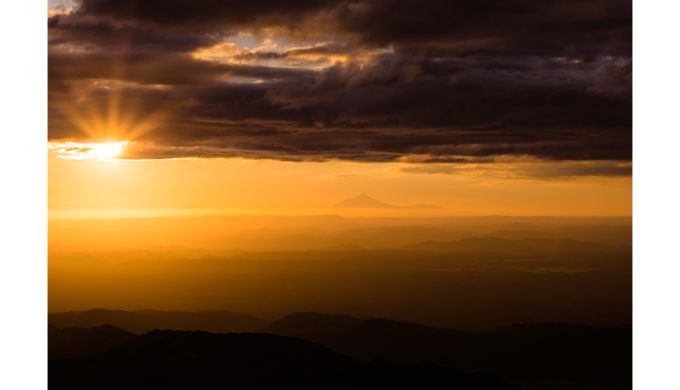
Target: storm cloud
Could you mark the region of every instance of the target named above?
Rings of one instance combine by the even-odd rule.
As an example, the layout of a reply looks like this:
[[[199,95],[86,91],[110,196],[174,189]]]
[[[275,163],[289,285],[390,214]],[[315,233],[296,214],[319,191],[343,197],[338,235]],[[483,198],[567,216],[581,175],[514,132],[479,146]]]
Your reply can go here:
[[[470,161],[491,161],[500,156],[524,156],[546,160],[590,160],[631,161],[631,77],[632,71],[631,2],[614,0],[490,1],[369,0],[351,1],[295,1],[81,0],[71,9],[49,16],[49,134],[51,141],[91,139],[97,117],[119,116],[117,131],[140,145],[127,151],[127,158],[240,157],[305,161],[309,160],[402,161],[413,156],[427,156],[422,160],[448,164]],[[587,167],[589,174],[604,166],[603,174],[626,174],[630,171],[597,164]]]

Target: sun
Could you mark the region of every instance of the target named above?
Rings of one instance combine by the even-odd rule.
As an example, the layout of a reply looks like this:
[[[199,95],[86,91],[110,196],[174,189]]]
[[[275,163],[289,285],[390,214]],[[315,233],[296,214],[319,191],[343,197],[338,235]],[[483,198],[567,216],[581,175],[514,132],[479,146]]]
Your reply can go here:
[[[90,144],[91,152],[92,157],[105,160],[106,159],[112,159],[117,157],[121,154],[125,147],[128,142],[112,142],[102,143]]]
[[[86,143],[74,142],[71,141],[67,142],[50,142],[47,147],[56,153],[57,158],[69,160],[88,160],[92,159],[103,160],[116,160],[122,155],[126,148],[130,143],[129,141]]]

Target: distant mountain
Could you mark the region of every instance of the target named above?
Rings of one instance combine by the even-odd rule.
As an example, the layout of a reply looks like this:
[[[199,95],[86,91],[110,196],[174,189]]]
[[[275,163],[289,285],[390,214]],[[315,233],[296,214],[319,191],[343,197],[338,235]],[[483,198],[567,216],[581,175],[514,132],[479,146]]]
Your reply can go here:
[[[50,325],[48,331],[48,354],[49,358],[67,358],[86,357],[95,353],[103,352],[109,349],[131,341],[137,336],[132,333],[111,325],[104,325],[91,328],[80,328],[70,327],[61,329],[54,326]]]
[[[241,389],[448,389],[492,390],[518,389],[518,387],[506,384],[490,374],[468,374],[460,371],[431,364],[408,365],[379,361],[360,363],[341,354],[304,340],[266,334],[213,334],[205,332],[169,331],[152,331],[118,347],[88,358],[74,359],[53,359],[49,361],[48,385],[50,389],[107,389],[114,390],[161,389],[165,390],[184,389],[211,389],[218,388]]]
[[[356,196],[342,201],[336,205],[336,207],[353,208],[396,208],[396,206],[382,202],[371,197],[365,194],[361,194]]]
[[[267,323],[263,320],[247,315],[225,311],[210,311],[190,312],[147,310],[133,311],[97,309],[87,311],[54,313],[48,315],[48,323],[60,328],[69,327],[94,327],[109,324],[139,334],[156,329],[195,330],[201,330],[213,332],[243,332],[259,330]]]
[[[435,205],[423,204],[419,204],[408,206],[397,206],[380,201],[379,201],[363,193],[352,198],[346,199],[335,205],[335,207],[348,208],[387,208],[396,209],[400,208],[417,209],[435,209],[440,207]]]
[[[314,313],[294,313],[277,320],[265,329],[273,334],[290,335],[315,342],[363,361],[369,361],[381,358],[396,362],[412,364],[427,361],[472,372],[483,370],[498,374],[506,380],[533,388],[551,389],[630,388],[632,368],[632,330],[630,326],[596,327],[582,325],[556,324],[516,325],[493,332],[463,332],[432,328],[416,324],[379,319],[362,320],[349,317]]]

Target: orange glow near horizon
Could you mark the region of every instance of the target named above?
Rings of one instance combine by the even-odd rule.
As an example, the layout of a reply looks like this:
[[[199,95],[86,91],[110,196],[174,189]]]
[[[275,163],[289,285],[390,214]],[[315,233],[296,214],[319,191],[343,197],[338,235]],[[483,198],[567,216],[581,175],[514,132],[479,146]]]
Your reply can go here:
[[[533,170],[554,170],[557,163],[534,163],[529,165],[517,163],[499,164],[494,163],[465,166],[450,174],[424,173],[413,169],[422,165],[399,162],[386,163],[328,162],[290,162],[236,158],[226,159],[196,159],[138,160],[114,159],[128,144],[119,142],[100,144],[59,144],[49,150],[49,205],[51,217],[66,217],[74,214],[83,217],[201,213],[314,215],[331,214],[364,217],[476,216],[480,215],[535,216],[631,216],[631,176],[580,176],[543,178],[526,176],[524,171],[534,174]],[[344,209],[334,207],[338,202],[365,193],[383,202],[398,206],[429,204],[440,207],[430,209],[413,209],[406,207],[379,209]],[[107,163],[113,158],[117,164]]]

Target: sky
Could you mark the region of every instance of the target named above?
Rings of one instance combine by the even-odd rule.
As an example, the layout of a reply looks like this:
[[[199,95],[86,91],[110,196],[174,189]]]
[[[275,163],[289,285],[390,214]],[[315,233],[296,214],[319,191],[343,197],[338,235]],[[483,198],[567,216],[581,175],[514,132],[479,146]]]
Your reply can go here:
[[[213,0],[200,3],[186,0],[85,0],[48,2],[49,207],[52,216],[61,210],[228,210],[252,213],[300,213],[333,212],[332,205],[363,192],[387,203],[402,205],[425,203],[441,206],[427,212],[451,215],[630,215],[632,161],[631,98],[631,2],[612,0],[577,1],[429,1],[261,1]]]

